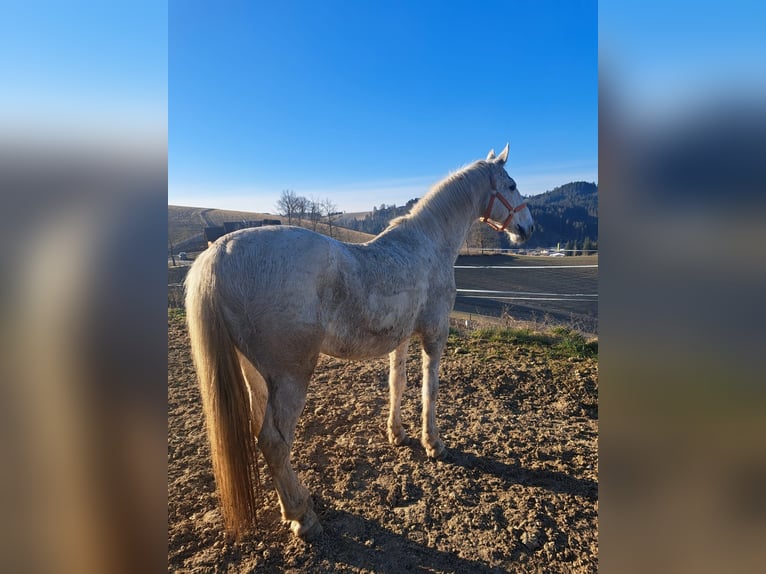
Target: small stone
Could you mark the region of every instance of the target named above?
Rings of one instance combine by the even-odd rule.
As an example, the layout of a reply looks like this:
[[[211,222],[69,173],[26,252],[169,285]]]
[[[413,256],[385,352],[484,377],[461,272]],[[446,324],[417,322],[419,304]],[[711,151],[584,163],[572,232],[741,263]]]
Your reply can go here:
[[[536,533],[530,533],[525,531],[521,535],[521,540],[522,544],[530,550],[534,550],[540,547],[540,543],[538,537]]]
[[[210,510],[203,515],[202,521],[209,524],[214,524],[220,521],[220,513],[216,510]]]

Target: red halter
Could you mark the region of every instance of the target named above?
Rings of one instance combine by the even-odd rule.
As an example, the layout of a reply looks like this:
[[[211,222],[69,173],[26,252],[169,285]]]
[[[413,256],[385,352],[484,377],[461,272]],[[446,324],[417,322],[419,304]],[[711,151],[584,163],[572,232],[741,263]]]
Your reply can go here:
[[[519,206],[514,207],[509,203],[507,199],[496,191],[491,195],[489,203],[483,215],[480,220],[488,225],[496,231],[504,231],[513,218],[515,214],[526,207],[526,203],[522,202]],[[500,201],[510,213],[503,223],[499,225],[490,219],[492,208],[496,199]]]

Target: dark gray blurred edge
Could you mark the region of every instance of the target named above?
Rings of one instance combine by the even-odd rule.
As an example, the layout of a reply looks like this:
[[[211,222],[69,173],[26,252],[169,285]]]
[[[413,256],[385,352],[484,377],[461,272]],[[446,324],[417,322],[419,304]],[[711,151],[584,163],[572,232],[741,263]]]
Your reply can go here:
[[[8,572],[154,572],[166,562],[166,355],[167,138],[163,135],[126,143],[113,134],[101,138],[7,139],[0,142],[0,185],[3,208],[0,217],[0,304],[2,341],[2,384],[0,388],[0,457],[4,460],[1,485],[0,570]]]

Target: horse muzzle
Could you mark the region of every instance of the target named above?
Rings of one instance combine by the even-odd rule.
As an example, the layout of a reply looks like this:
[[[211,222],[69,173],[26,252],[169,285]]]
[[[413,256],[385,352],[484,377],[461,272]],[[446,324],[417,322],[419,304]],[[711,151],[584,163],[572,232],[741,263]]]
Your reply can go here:
[[[515,236],[516,242],[521,243],[525,242],[530,238],[534,231],[534,225],[533,223],[525,227],[520,224],[513,225],[511,233]]]

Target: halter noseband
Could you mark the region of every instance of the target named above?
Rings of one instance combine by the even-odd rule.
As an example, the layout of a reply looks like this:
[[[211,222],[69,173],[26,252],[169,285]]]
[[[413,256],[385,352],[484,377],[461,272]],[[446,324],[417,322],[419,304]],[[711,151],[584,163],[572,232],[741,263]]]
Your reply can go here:
[[[510,223],[516,213],[527,207],[525,201],[515,207],[512,206],[505,197],[504,197],[497,191],[494,177],[491,176],[491,183],[493,192],[488,205],[480,220],[496,231],[504,231]],[[500,201],[506,208],[509,212],[508,216],[501,225],[499,225],[490,219],[491,212],[496,199]]]

